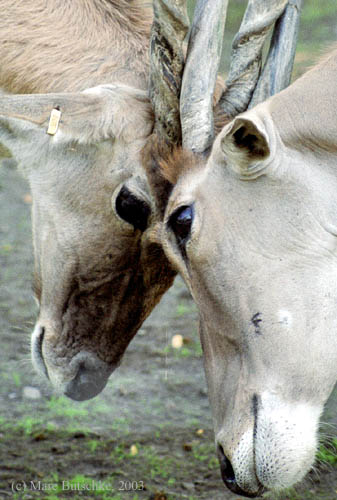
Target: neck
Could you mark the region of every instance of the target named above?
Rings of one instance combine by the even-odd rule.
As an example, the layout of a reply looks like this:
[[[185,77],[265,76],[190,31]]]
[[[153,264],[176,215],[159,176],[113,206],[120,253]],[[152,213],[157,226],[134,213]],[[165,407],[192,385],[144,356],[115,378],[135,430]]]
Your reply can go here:
[[[0,27],[7,44],[0,45],[0,86],[12,93],[74,92],[100,84],[119,82],[143,89],[148,87],[149,45],[150,30],[152,21],[152,11],[145,0],[49,0],[28,0],[19,6],[14,2],[8,0],[10,6],[7,10],[5,21],[0,20]]]
[[[314,151],[320,150],[333,152],[337,151],[337,122],[336,118],[337,112],[337,87],[335,83],[337,75],[337,50],[333,50],[329,57],[309,71],[284,91],[271,98],[267,104],[284,143],[288,146],[300,150],[304,148]]]
[[[146,3],[144,0],[80,0],[78,7],[87,13],[89,12],[93,15],[100,21],[102,25],[109,24],[110,22],[118,24],[121,30],[125,33],[131,32],[133,36],[137,35],[149,39],[152,20],[152,10],[149,6],[149,2]],[[76,0],[68,4],[72,11],[76,6]]]

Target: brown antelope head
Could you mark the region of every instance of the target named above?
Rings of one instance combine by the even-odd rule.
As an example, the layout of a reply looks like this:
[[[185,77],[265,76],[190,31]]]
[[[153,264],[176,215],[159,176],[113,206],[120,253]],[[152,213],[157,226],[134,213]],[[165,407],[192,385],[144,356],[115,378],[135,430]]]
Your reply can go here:
[[[31,187],[33,202],[32,214],[35,261],[34,290],[40,309],[32,340],[32,356],[36,368],[47,376],[58,390],[75,399],[86,399],[99,393],[105,385],[109,375],[117,366],[128,344],[146,317],[172,282],[175,274],[158,244],[152,242],[149,236],[153,217],[152,202],[140,164],[140,152],[153,127],[152,109],[145,92],[121,85],[106,85],[76,94],[57,94],[8,96],[0,98],[0,140],[11,149]],[[47,134],[51,113],[61,116],[54,135]]]
[[[47,376],[58,391],[78,400],[93,397],[103,389],[111,373],[118,365],[126,348],[144,320],[172,283],[175,274],[161,248],[151,237],[155,223],[153,205],[145,174],[141,166],[141,151],[154,126],[153,112],[147,92],[125,84],[136,85],[146,89],[149,76],[148,49],[151,18],[143,0],[111,2],[87,0],[74,15],[72,2],[63,2],[62,12],[67,21],[60,24],[50,1],[35,13],[27,1],[25,16],[20,24],[17,19],[24,15],[12,2],[0,24],[9,41],[0,48],[5,52],[0,72],[0,81],[6,88],[22,92],[42,90],[50,92],[52,84],[71,93],[0,96],[0,140],[12,151],[30,185],[33,197],[32,215],[35,262],[34,288],[40,311],[32,337],[32,356],[34,365],[43,376]],[[181,44],[187,29],[185,6],[181,4],[180,11],[173,10],[174,29],[172,62],[177,76],[181,74],[183,60]],[[105,84],[80,92],[85,84],[98,81]],[[25,41],[21,45],[10,37],[17,31]],[[155,41],[151,51],[157,51]],[[88,40],[82,38],[84,29]]]

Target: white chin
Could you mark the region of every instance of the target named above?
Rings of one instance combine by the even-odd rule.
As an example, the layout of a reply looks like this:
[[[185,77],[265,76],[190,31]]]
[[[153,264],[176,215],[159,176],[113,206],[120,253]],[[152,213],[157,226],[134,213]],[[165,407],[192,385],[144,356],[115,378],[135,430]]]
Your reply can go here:
[[[269,393],[265,393],[261,396],[254,433],[251,429],[243,435],[233,455],[233,466],[238,484],[245,490],[255,491],[257,481],[267,489],[280,490],[292,486],[303,478],[310,469],[314,461],[317,447],[317,432],[322,409],[305,403],[286,403],[276,396]]]

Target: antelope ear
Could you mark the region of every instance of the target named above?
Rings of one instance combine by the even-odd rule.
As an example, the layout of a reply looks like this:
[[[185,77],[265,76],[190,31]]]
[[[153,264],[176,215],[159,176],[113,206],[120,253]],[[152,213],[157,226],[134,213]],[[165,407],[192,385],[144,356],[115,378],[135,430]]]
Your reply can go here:
[[[40,157],[46,147],[49,153],[54,146],[61,145],[65,143],[74,142],[89,144],[118,137],[128,143],[136,139],[148,137],[153,127],[152,110],[146,92],[141,91],[124,85],[106,85],[89,89],[83,92],[58,94],[43,94],[0,96],[0,140],[13,154],[16,159],[34,164]],[[49,127],[52,114],[55,115],[54,126]]]
[[[226,162],[232,169],[242,177],[252,178],[257,176],[263,168],[265,160],[269,159],[270,153],[270,149],[268,133],[264,125],[260,120],[256,120],[245,118],[237,118],[226,126],[220,135],[220,146]]]
[[[44,94],[0,96],[0,140],[12,153],[19,162],[27,162],[32,165],[38,162],[42,155],[54,145],[60,143],[61,138],[67,142],[76,140],[80,142],[91,136],[96,136],[93,132],[97,127],[95,119],[99,124],[102,120],[102,99],[94,96],[81,93],[67,94]],[[80,130],[80,123],[83,129]]]

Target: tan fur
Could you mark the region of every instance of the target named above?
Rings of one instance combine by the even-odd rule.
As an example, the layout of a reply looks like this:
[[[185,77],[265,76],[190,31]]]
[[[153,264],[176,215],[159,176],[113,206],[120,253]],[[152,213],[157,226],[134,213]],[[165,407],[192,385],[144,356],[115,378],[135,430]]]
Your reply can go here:
[[[153,134],[147,142],[142,151],[142,164],[147,176],[147,180],[151,191],[155,198],[156,208],[161,215],[164,213],[167,201],[169,197],[173,187],[184,172],[189,171],[199,164],[199,157],[191,152],[183,150],[181,147],[174,147],[168,146],[165,142],[158,139],[157,135]],[[153,241],[157,241],[158,235],[158,227],[156,227],[151,237]]]
[[[178,179],[185,170],[188,170],[194,167],[196,162],[197,156],[191,152],[182,149],[182,147],[171,147],[161,140],[154,134],[143,149],[142,158],[142,163],[148,171],[151,160],[155,159],[157,163],[156,167],[158,167],[163,178],[173,185],[175,185]]]
[[[13,93],[40,93],[82,90],[96,85],[116,81],[140,88],[147,89],[148,71],[148,44],[152,15],[149,3],[142,0],[51,0],[27,0],[23,2],[0,0],[0,30],[1,34],[0,55],[0,88]]]
[[[163,176],[172,184],[176,184],[178,179],[182,174],[183,172],[188,171],[195,167],[197,160],[196,155],[191,152],[183,150],[182,148],[176,148],[169,157],[162,157],[159,163]]]

